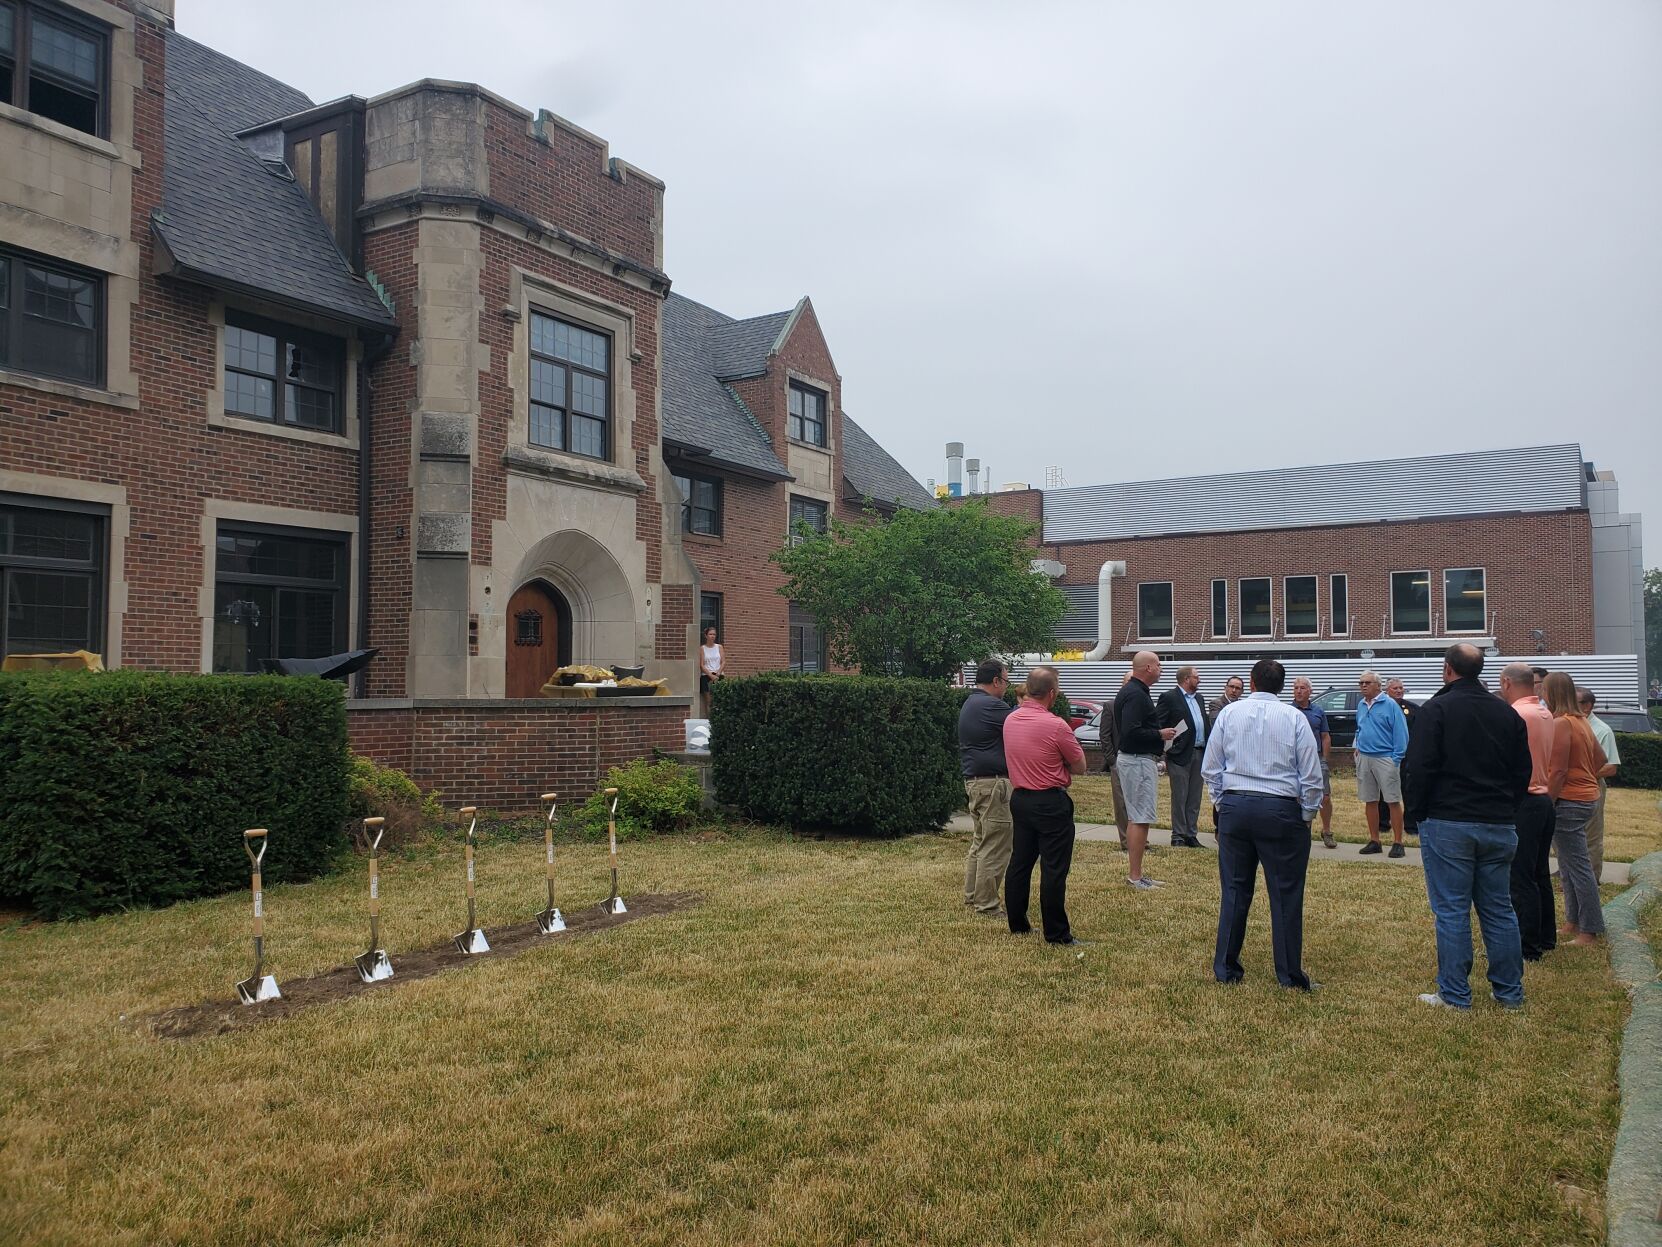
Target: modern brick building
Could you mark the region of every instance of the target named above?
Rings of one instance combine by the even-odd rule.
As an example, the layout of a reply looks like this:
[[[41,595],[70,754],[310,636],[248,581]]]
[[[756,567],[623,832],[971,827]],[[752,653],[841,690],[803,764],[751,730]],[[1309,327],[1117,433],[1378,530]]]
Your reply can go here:
[[[783,314],[737,321],[672,294],[663,261],[663,183],[610,154],[603,140],[545,111],[532,113],[475,85],[425,80],[374,98],[322,103],[177,33],[170,0],[7,0],[0,4],[0,571],[4,653],[90,649],[111,665],[183,671],[257,671],[265,660],[380,648],[352,717],[355,737],[390,760],[437,773],[443,736],[537,738],[521,705],[562,661],[639,665],[683,695],[695,687],[695,633],[701,609],[722,619],[737,670],[811,664],[812,620],[793,619],[768,558],[799,518],[856,510],[863,494],[883,506],[930,504],[926,494],[842,410],[840,380],[808,300]],[[686,702],[542,709],[576,776],[641,745],[615,719],[634,709],[646,744],[676,741]]]

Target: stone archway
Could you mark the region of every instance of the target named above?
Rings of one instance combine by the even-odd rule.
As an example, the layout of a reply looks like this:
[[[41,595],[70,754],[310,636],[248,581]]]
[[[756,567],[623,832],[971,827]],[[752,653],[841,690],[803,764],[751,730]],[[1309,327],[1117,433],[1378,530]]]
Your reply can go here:
[[[565,662],[604,665],[637,662],[638,607],[627,577],[614,555],[587,533],[569,529],[547,535],[533,544],[521,559],[512,581],[517,587],[542,580],[562,598],[569,612],[570,649],[562,652]]]

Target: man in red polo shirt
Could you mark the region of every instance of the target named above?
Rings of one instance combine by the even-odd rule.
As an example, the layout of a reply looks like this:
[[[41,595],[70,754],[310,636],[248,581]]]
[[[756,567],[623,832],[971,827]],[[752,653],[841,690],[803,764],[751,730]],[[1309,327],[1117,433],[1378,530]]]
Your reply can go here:
[[[1032,872],[1036,861],[1040,866],[1040,904],[1043,932],[1047,942],[1066,945],[1079,942],[1072,935],[1065,909],[1065,891],[1074,845],[1074,806],[1068,791],[1073,776],[1085,773],[1084,753],[1065,720],[1050,711],[1058,688],[1055,668],[1041,665],[1029,669],[1026,700],[1003,721],[1004,752],[1012,790],[1013,848],[1005,879],[1005,902],[1011,932],[1021,934],[1031,931],[1028,916]]]

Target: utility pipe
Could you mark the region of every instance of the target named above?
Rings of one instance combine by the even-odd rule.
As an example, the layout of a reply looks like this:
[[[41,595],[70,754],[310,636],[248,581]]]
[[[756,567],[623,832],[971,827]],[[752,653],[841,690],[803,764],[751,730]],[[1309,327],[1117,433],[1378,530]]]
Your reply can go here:
[[[1101,661],[1107,658],[1112,646],[1112,598],[1111,579],[1126,576],[1126,565],[1124,561],[1105,561],[1099,571],[1098,584],[1099,639],[1095,647],[1083,656],[1086,661]]]

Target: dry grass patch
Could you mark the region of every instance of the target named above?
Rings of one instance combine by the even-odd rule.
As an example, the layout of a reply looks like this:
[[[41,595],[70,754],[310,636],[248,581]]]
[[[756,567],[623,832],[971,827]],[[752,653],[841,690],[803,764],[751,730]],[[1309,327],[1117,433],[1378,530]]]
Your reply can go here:
[[[1618,1111],[1613,1077],[1623,1004],[1599,950],[1564,950],[1529,971],[1529,1010],[1513,1017],[1483,1004],[1467,1017],[1421,1009],[1412,997],[1430,983],[1432,944],[1419,874],[1318,863],[1311,868],[1307,963],[1326,989],[1310,997],[1275,988],[1262,915],[1254,915],[1244,987],[1223,989],[1208,977],[1217,888],[1212,856],[1157,854],[1162,892],[1130,894],[1106,845],[1079,846],[1072,909],[1084,956],[1011,935],[960,907],[962,837],[802,844],[755,832],[707,841],[655,840],[626,848],[625,892],[697,890],[703,906],[410,982],[229,1036],[179,1043],[150,1038],[137,1016],[220,993],[247,972],[246,898],[232,897],[81,923],[0,930],[0,1242],[748,1244],[755,1243],[1596,1244],[1602,1229],[1560,1192],[1600,1189]],[[268,894],[269,949],[280,980],[338,965],[366,938],[356,874]],[[392,953],[441,941],[461,925],[459,854],[386,862],[384,939]],[[520,921],[539,906],[540,846],[500,843],[480,853],[481,919]],[[604,896],[603,851],[579,844],[561,850],[568,905]]]

